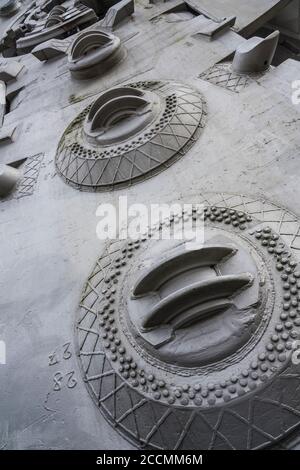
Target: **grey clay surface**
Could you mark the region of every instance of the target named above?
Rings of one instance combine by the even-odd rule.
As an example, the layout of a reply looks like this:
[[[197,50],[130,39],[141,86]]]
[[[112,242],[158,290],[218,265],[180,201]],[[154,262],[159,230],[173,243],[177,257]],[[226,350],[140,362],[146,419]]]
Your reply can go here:
[[[281,14],[287,0],[208,0],[130,1],[34,2],[22,0],[14,14],[2,16],[2,8],[18,2],[0,2],[1,57],[0,62],[0,300],[0,340],[6,343],[6,365],[0,363],[0,449],[217,449],[298,448],[300,440],[299,367],[291,363],[292,344],[299,335],[300,324],[298,315],[300,230],[299,219],[299,105],[292,104],[292,82],[300,77],[300,63],[290,59],[275,67],[257,67],[263,50],[270,65],[277,37],[261,41],[251,39],[262,25]],[[118,205],[119,196],[128,196],[128,203],[181,203],[204,204],[206,233],[204,246],[189,253],[179,241],[151,240],[103,242],[96,235],[98,205],[107,203]],[[94,46],[91,63],[88,52]],[[179,217],[199,217],[194,213]]]

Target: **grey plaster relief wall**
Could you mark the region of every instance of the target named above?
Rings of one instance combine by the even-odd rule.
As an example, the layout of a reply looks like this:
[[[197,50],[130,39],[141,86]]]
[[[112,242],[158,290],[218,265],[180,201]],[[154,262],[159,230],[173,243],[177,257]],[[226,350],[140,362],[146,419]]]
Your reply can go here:
[[[300,64],[296,59],[273,63],[286,40],[282,28],[288,28],[289,9],[287,0],[198,0],[138,1],[46,0],[1,0],[0,11],[0,449],[145,449],[167,450],[300,448],[299,365],[293,359],[300,332],[299,117],[296,80],[300,78]],[[130,205],[180,204],[180,212],[163,217],[135,239],[98,238],[99,207],[118,207],[121,196]],[[175,231],[189,223],[204,223],[204,243],[190,246],[183,240],[159,237],[165,228]]]

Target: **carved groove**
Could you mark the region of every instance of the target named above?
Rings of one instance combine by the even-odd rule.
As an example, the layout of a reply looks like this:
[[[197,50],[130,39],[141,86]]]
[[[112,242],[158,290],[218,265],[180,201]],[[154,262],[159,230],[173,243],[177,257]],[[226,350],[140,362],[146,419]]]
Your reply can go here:
[[[104,129],[108,128],[125,119],[129,117],[138,115],[139,110],[147,105],[148,101],[140,97],[132,96],[121,96],[103,104],[101,108],[97,111],[94,117],[91,127],[91,131],[95,131],[97,129]]]
[[[98,31],[85,31],[78,36],[72,44],[71,49],[71,55],[73,60],[76,60],[98,47],[104,47],[111,44],[112,40],[110,35],[106,33]]]
[[[225,299],[234,295],[239,291],[251,283],[253,278],[250,274],[235,275],[221,276],[217,278],[198,282],[179,290],[163,299],[152,309],[143,322],[143,329],[152,328],[169,323],[174,318],[178,317],[180,314],[197,305],[201,306],[206,302],[221,299]],[[203,312],[208,313],[204,307]]]
[[[187,327],[198,321],[207,317],[223,312],[234,304],[228,300],[220,299],[222,300],[214,300],[210,302],[206,302],[202,305],[197,306],[193,309],[183,313],[180,317],[174,319],[174,322],[172,322],[173,329],[174,331],[178,329]]]
[[[87,117],[85,125],[85,131],[87,138],[92,140],[96,144],[100,144],[104,145],[115,144],[126,139],[135,134],[149,124],[153,117],[153,103],[151,103],[150,95],[144,92],[127,87],[120,87],[108,91],[99,97],[93,105]]]
[[[87,79],[102,75],[124,58],[126,54],[125,50],[122,45],[120,39],[112,34],[94,30],[88,30],[78,35],[73,42],[68,57],[68,63],[69,69],[73,77],[77,79]]]
[[[229,257],[235,254],[235,250],[233,248],[225,246],[206,246],[199,249],[186,251],[172,256],[155,266],[138,281],[134,288],[133,293],[135,297],[141,296],[158,291],[163,284],[172,278],[178,275],[193,269],[208,266],[214,266]]]

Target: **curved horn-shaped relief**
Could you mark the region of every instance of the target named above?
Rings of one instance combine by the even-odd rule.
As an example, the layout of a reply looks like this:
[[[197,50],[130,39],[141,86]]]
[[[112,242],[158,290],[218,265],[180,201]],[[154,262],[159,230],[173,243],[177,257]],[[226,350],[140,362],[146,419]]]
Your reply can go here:
[[[140,278],[133,290],[133,295],[137,297],[153,292],[157,291],[162,285],[166,283],[169,278],[185,272],[189,270],[206,266],[214,266],[222,262],[226,258],[228,258],[235,253],[234,247],[222,246],[206,246],[197,249],[185,250],[183,252],[174,254],[166,259],[164,259],[154,266]]]
[[[113,35],[105,32],[89,30],[82,33],[76,37],[72,44],[68,59],[69,70],[74,78],[79,79],[86,79],[98,76],[103,74],[108,70],[113,67],[125,57],[126,52],[121,43],[120,39]]]
[[[274,57],[279,39],[279,31],[275,31],[266,38],[252,37],[239,46],[235,54],[232,65],[233,71],[240,73],[258,73],[267,70],[270,66]]]
[[[102,95],[96,100],[87,116],[84,127],[85,133],[90,142],[100,145],[112,145],[127,140],[142,130],[153,121],[160,110],[159,103],[155,96],[148,92],[144,92],[127,87],[123,87],[110,90]]]
[[[184,312],[189,311],[192,307],[199,306],[199,319],[201,319],[201,312],[205,303],[221,299],[226,299],[234,296],[237,292],[251,283],[252,277],[248,274],[234,276],[223,276],[216,279],[194,283],[166,297],[153,307],[143,322],[143,328],[154,328],[169,323],[175,318],[179,317]],[[214,313],[212,308],[211,313]]]
[[[90,108],[88,112],[86,121],[91,124],[97,112],[102,106],[111,101],[122,97],[122,96],[143,97],[144,93],[142,90],[129,87],[117,87],[109,90],[101,94],[94,102]]]
[[[154,347],[158,352],[157,356],[168,362],[172,361],[183,366],[198,366],[205,362],[212,362],[218,357],[220,350],[217,343],[222,343],[223,355],[239,348],[248,339],[247,327],[256,320],[251,307],[256,307],[263,301],[258,285],[254,281],[257,271],[246,251],[241,247],[233,246],[230,239],[224,239],[225,244],[208,244],[190,251],[183,248],[153,264],[134,285],[129,303],[130,319],[137,329],[137,337],[155,354]],[[196,330],[198,332],[199,342],[193,342]],[[248,272],[241,272],[239,265],[248,270]],[[190,345],[187,340],[190,336]],[[217,335],[219,329],[222,333]]]
[[[65,8],[61,5],[56,5],[50,12],[47,18],[45,23],[45,27],[48,28],[55,25],[63,22],[64,20],[63,16],[62,15],[66,12],[66,8]]]

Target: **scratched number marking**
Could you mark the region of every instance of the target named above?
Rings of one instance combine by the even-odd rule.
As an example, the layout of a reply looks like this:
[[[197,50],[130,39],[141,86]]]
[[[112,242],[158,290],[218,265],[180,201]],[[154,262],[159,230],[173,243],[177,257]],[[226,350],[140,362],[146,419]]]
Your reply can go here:
[[[63,359],[66,360],[70,359],[72,356],[72,354],[70,350],[69,349],[71,343],[69,342],[63,345],[64,350],[63,348]]]
[[[68,373],[67,372],[66,377],[68,377],[67,383],[67,387],[71,389],[75,387],[77,385],[77,381],[75,377],[74,378],[75,372],[76,371],[72,371]]]
[[[61,390],[64,383],[66,383],[67,388],[72,389],[77,385],[77,381],[75,377],[75,371],[71,371],[65,374],[64,375],[61,371],[55,373],[53,377],[54,385],[53,390],[55,391],[59,391]]]
[[[63,374],[60,372],[56,372],[53,377],[54,383],[53,391],[60,391],[61,389],[61,383],[63,379]]]
[[[62,358],[65,360],[67,360],[71,358],[72,356],[72,352],[70,351],[70,347],[71,343],[69,341],[62,346]],[[49,366],[52,366],[57,364],[60,362],[59,355],[56,350],[53,353],[49,354]]]
[[[77,380],[75,377],[75,372],[73,369],[72,371],[65,373],[58,371],[53,375],[53,380],[54,384],[53,389],[55,391],[60,391],[65,384],[67,388],[71,389],[75,388],[77,384]],[[72,353],[70,349],[72,343],[68,342],[63,344],[61,348],[61,354],[55,351],[49,355],[49,367],[60,363],[61,359],[68,360],[72,357]]]

